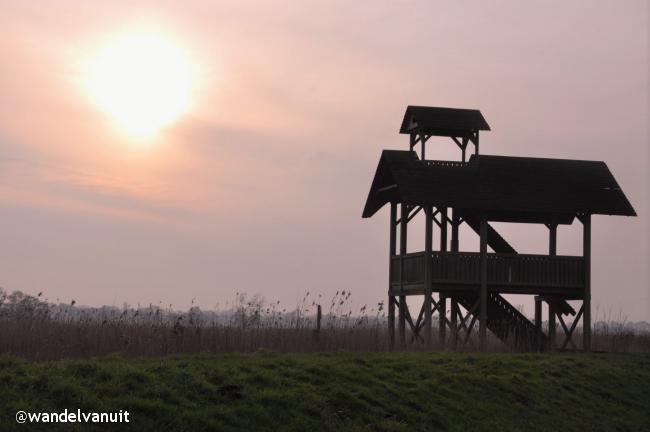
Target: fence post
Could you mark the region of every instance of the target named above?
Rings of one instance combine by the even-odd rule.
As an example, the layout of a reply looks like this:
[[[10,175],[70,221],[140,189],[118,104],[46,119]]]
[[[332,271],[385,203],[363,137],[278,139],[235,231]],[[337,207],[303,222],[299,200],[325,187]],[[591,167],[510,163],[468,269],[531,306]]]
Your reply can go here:
[[[322,313],[321,304],[317,305],[317,324],[316,328],[317,332],[320,332],[321,327],[321,323]]]
[[[316,324],[316,328],[314,332],[315,340],[318,342],[320,339],[321,322],[322,316],[322,311],[321,306],[319,303],[317,306]]]

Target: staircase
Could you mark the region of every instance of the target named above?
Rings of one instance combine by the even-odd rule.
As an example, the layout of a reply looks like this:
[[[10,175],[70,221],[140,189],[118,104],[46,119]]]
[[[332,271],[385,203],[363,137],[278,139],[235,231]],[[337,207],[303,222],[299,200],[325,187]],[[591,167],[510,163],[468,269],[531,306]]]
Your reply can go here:
[[[488,293],[487,312],[488,317],[486,327],[504,342],[513,345],[520,350],[533,350],[536,346],[536,338],[541,337],[542,350],[547,343],[547,337],[543,333],[539,334],[534,324],[498,293]],[[493,228],[488,223],[487,230],[487,244],[497,253],[517,254],[516,250]],[[467,294],[455,297],[459,304],[470,312],[479,299],[479,293]],[[480,232],[480,219],[463,214],[463,219],[478,235]],[[476,309],[473,314],[478,315],[480,310]]]
[[[534,350],[536,346],[537,331],[533,323],[522,314],[503,297],[496,293],[488,293],[487,312],[487,328],[505,343],[512,345],[518,350],[529,351]],[[478,294],[466,294],[464,295],[455,297],[458,303],[470,312],[479,299]],[[546,343],[546,336],[541,333],[542,341],[542,348]],[[478,316],[479,313],[478,309],[474,313]]]

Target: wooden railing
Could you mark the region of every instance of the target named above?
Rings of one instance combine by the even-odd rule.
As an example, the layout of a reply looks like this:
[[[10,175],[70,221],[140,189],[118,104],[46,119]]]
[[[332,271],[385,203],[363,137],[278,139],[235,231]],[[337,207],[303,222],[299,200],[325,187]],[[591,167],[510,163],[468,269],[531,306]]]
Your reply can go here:
[[[585,275],[583,258],[572,256],[558,256],[519,254],[508,254],[488,253],[487,258],[487,277],[488,285],[504,287],[537,287],[542,288],[546,287],[574,289],[584,287]],[[453,285],[477,285],[480,280],[480,254],[467,252],[433,252],[431,257],[432,279],[432,284]],[[403,258],[395,255],[391,260],[392,284],[416,285],[424,283],[424,272],[425,256],[424,252],[407,254]]]

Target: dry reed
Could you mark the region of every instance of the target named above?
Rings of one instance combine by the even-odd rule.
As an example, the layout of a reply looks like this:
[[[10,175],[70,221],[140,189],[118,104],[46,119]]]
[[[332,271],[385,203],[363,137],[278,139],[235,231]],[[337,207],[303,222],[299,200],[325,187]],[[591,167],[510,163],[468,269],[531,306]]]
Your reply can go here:
[[[157,356],[187,353],[223,353],[265,350],[281,352],[348,351],[385,351],[390,349],[384,304],[380,302],[373,307],[363,306],[357,311],[352,310],[349,291],[339,291],[329,300],[324,308],[321,332],[315,333],[315,307],[323,302],[320,296],[313,298],[307,292],[297,307],[290,311],[281,308],[279,302],[268,303],[258,296],[249,297],[238,292],[232,305],[225,310],[202,311],[194,305],[186,313],[154,306],[132,308],[126,305],[122,308],[95,308],[79,307],[74,304],[55,304],[18,292],[8,294],[0,290],[0,353],[41,360],[75,357],[91,357],[118,353],[124,356]],[[593,345],[596,350],[621,352],[650,351],[650,330],[618,321],[599,321],[594,326]],[[446,350],[448,346],[437,341],[428,348],[417,340],[397,349],[410,350]],[[509,346],[490,335],[488,346],[490,351],[510,351]],[[477,345],[473,334],[461,350],[475,350]],[[407,341],[414,337],[407,331]],[[558,328],[558,344],[562,342]]]

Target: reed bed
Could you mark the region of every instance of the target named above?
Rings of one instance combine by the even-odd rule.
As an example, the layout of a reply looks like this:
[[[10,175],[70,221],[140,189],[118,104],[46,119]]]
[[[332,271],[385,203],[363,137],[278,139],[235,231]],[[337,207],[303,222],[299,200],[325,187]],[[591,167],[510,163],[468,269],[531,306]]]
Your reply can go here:
[[[332,351],[380,352],[390,350],[385,308],[383,303],[352,310],[349,291],[339,291],[325,303],[320,295],[313,298],[307,292],[294,310],[281,309],[280,302],[268,302],[259,296],[250,297],[237,293],[234,301],[223,310],[202,311],[194,305],[187,311],[176,311],[170,306],[164,310],[161,306],[133,307],[126,305],[119,309],[114,307],[92,308],[77,306],[74,301],[67,304],[55,304],[41,299],[41,295],[32,296],[17,292],[8,294],[0,290],[0,353],[38,360],[89,357],[117,354],[128,357],[146,357],[182,354],[249,352],[264,350],[279,352],[309,352]],[[594,325],[593,342],[594,350],[616,352],[650,352],[650,332],[642,325],[632,326],[628,323],[617,321],[599,321]],[[406,351],[447,350],[449,345],[436,340],[430,347],[416,341],[395,348]],[[490,334],[487,348],[493,352],[507,352],[512,349]],[[316,307],[324,302],[320,331],[316,331]],[[477,344],[473,334],[467,343],[459,348],[463,351],[476,350]],[[407,331],[407,342],[414,337]]]

